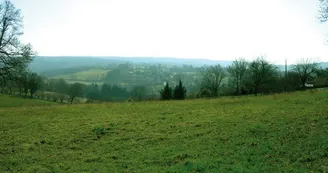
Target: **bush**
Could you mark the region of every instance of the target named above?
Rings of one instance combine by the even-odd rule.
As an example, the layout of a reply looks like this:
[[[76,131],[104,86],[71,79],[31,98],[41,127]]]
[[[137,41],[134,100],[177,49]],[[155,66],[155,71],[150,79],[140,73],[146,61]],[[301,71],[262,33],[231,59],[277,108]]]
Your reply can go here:
[[[44,99],[48,101],[51,101],[52,99],[52,95],[49,93],[44,93]]]
[[[188,99],[193,99],[197,98],[197,94],[193,92],[191,94],[190,92],[187,96]]]
[[[202,89],[197,95],[198,98],[210,98],[211,96],[211,91],[208,89]]]
[[[108,133],[109,133],[110,128],[100,127],[94,127],[96,128],[92,129],[92,132],[96,135],[97,139],[101,139],[100,138]]]
[[[68,100],[68,96],[64,94],[58,94],[58,97],[61,103],[62,103],[66,100]]]
[[[94,103],[94,101],[90,99],[89,99],[85,102],[88,104]]]
[[[131,98],[130,98],[125,101],[127,102],[133,102],[135,101]]]
[[[36,91],[38,92],[34,95],[39,99],[45,99],[45,93],[42,91]]]

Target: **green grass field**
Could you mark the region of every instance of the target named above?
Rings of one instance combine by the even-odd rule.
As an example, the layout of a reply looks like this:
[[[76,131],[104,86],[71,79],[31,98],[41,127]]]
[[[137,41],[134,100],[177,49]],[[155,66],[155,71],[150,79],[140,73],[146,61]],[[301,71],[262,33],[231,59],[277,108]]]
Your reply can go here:
[[[328,91],[320,91],[312,92],[302,92],[264,96],[229,97],[213,99],[159,102],[119,103],[77,105],[29,106],[0,108],[0,172],[328,172]]]
[[[76,81],[90,81],[103,80],[103,79],[106,75],[109,70],[99,69],[90,69],[88,70],[87,70],[75,73],[63,75],[61,75],[53,77],[53,78],[58,79],[63,78],[61,79]]]
[[[26,107],[46,105],[52,105],[57,104],[52,102],[40,100],[34,99],[25,99],[17,96],[1,95],[0,93],[0,109],[2,109],[8,107]],[[17,108],[20,109],[22,108]]]

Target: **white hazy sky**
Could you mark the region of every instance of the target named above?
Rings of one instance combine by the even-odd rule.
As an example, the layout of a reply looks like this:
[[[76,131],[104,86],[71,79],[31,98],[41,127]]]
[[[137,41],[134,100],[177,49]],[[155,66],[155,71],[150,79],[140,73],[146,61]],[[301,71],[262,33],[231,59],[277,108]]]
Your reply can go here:
[[[283,63],[286,58],[291,62],[297,59],[310,57],[318,58],[322,61],[328,61],[328,47],[327,40],[328,28],[325,24],[321,24],[318,19],[318,0],[208,0],[12,0],[16,7],[21,9],[24,16],[24,32],[23,41],[32,43],[39,55],[56,56],[140,56],[163,57],[194,58],[201,58],[223,60],[232,60],[239,57],[250,59],[260,55],[266,55],[267,59],[275,63]]]

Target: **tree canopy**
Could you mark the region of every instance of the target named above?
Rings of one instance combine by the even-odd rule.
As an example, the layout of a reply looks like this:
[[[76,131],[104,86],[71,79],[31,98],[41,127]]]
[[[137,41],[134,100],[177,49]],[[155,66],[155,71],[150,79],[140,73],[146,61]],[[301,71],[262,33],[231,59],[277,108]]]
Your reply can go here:
[[[34,53],[30,44],[22,44],[19,38],[23,33],[22,29],[23,27],[23,18],[20,10],[15,8],[15,6],[8,0],[4,0],[0,5],[0,78],[13,79],[17,76],[17,72],[27,67],[27,64],[32,61],[32,58],[35,53]]]
[[[265,60],[263,56],[261,56],[251,62],[250,63],[249,68],[248,81],[251,87],[252,85],[253,89],[253,92],[256,96],[260,91],[261,87],[263,87],[263,85],[267,83],[276,75],[277,69],[274,65]]]
[[[292,69],[297,73],[302,84],[302,87],[305,88],[306,81],[307,81],[311,73],[316,72],[318,68],[318,64],[314,60],[310,58],[305,58],[307,59],[302,59],[294,65],[293,65]]]
[[[212,96],[217,97],[219,91],[218,91],[222,84],[222,80],[226,77],[226,73],[222,67],[219,64],[217,65],[206,67],[202,70],[202,88],[210,89]]]
[[[230,79],[232,83],[236,90],[236,94],[239,95],[241,91],[241,87],[244,85],[245,81],[245,76],[247,75],[248,65],[249,64],[245,59],[239,58],[241,59],[234,60],[231,65],[227,68],[231,78]]]

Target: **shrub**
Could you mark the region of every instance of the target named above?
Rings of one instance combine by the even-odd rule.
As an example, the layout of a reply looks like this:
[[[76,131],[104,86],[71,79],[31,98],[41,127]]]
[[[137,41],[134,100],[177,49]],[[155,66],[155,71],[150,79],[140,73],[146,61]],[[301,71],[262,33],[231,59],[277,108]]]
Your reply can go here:
[[[201,98],[207,98],[211,97],[211,91],[208,89],[202,89],[198,94],[198,96],[196,97]]]
[[[58,94],[59,99],[62,104],[65,100],[68,100],[68,96],[64,94]]]
[[[193,99],[197,98],[197,94],[192,92],[193,93],[189,93],[187,96],[188,99]]]
[[[133,102],[135,101],[131,98],[129,98],[125,101],[128,102]]]
[[[109,133],[110,128],[109,130],[109,128],[101,127],[96,127],[91,131],[96,135],[97,139],[101,139],[100,138],[108,133]]]
[[[57,102],[57,98],[55,97],[53,97],[52,100],[53,102]]]
[[[90,99],[89,98],[86,102],[87,104],[94,103],[94,101]]]

